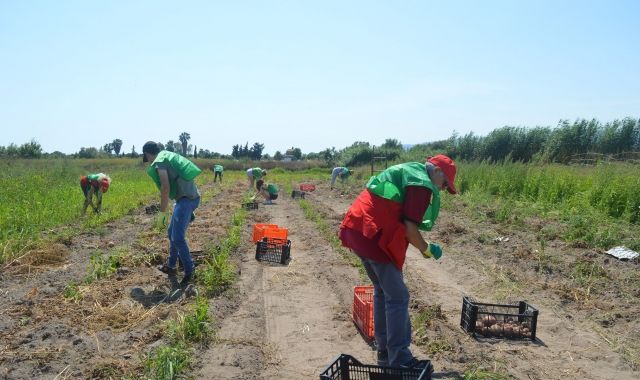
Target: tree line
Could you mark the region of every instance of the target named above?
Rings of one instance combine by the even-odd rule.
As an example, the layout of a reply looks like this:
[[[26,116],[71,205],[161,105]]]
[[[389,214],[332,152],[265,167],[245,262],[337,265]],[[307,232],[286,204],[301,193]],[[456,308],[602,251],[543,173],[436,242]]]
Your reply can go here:
[[[382,159],[387,162],[415,160],[420,161],[430,154],[444,153],[455,159],[496,162],[508,161],[562,163],[567,163],[578,156],[586,154],[617,155],[628,152],[640,152],[640,119],[626,118],[605,123],[595,120],[578,119],[573,122],[561,120],[556,127],[536,127],[532,128],[508,126],[495,129],[485,136],[478,136],[472,132],[460,137],[455,131],[449,139],[414,145],[408,149],[396,139],[387,139],[379,146],[374,146],[367,142],[357,141],[339,151],[334,147],[315,153],[303,153],[300,148],[292,147],[284,152],[277,151],[273,156],[263,153],[265,145],[258,142],[233,145],[229,156],[197,147],[189,143],[191,136],[186,131],[180,134],[177,141],[171,140],[161,144],[163,149],[180,153],[185,156],[197,158],[265,160],[315,160],[324,162],[329,166],[339,164],[347,166],[357,166],[369,164],[373,159]],[[43,156],[69,157],[60,152],[43,153],[40,144],[34,140],[19,146],[13,143],[6,147],[0,145],[0,157],[39,158]],[[134,145],[129,153],[122,152],[122,139],[115,139],[100,148],[84,147],[70,157],[83,158],[92,158],[108,156],[139,157]]]

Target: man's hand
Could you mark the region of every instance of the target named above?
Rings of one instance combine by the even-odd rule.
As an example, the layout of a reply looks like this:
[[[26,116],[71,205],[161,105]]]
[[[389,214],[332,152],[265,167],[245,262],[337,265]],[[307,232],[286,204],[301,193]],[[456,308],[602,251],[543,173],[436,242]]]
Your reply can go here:
[[[442,249],[439,244],[432,243],[428,243],[428,248],[421,252],[424,258],[433,258],[437,260],[442,256]]]
[[[170,217],[168,212],[158,212],[155,217],[154,220],[154,228],[158,229],[161,228],[166,228],[170,219],[169,220]]]

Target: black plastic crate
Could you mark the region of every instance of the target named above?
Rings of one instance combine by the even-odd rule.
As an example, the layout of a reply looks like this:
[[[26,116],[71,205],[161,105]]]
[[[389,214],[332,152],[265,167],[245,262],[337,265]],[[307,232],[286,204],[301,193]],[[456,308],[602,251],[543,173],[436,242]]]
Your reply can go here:
[[[513,304],[498,304],[480,303],[468,297],[463,297],[463,303],[460,326],[467,332],[477,337],[504,339],[527,340],[535,340],[537,328],[538,310],[523,300]]]
[[[430,361],[425,368],[421,369],[410,368],[410,369],[369,365],[363,364],[352,356],[345,354],[340,354],[320,375],[321,380],[432,380],[433,367]]]
[[[243,206],[246,210],[253,210],[258,209],[258,203],[256,202],[247,202],[249,203],[244,203]]]
[[[265,237],[260,241],[256,242],[256,252],[255,256],[256,260],[260,261],[283,264],[287,264],[290,259],[290,255],[291,241],[283,239],[270,239]]]
[[[305,197],[306,193],[303,191],[293,190],[291,194],[291,198],[293,199],[302,198],[300,199],[305,199]]]

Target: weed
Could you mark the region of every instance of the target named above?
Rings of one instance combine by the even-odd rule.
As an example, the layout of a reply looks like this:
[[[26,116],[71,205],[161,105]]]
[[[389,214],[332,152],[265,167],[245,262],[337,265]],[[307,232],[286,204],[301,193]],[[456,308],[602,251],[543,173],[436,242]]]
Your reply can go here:
[[[78,284],[73,281],[71,282],[65,286],[65,288],[63,292],[63,297],[67,300],[72,302],[77,303],[82,299],[82,294],[80,293]]]
[[[97,251],[90,255],[90,274],[86,277],[85,282],[88,283],[104,278],[117,271],[117,268],[121,266],[122,258],[120,254],[116,254],[109,256],[105,256],[101,251]]]
[[[504,380],[509,378],[508,376],[498,373],[484,370],[477,368],[476,369],[470,370],[465,371],[462,378],[465,380]]]
[[[187,342],[200,342],[204,341],[210,336],[211,330],[209,325],[210,321],[208,313],[208,302],[206,298],[202,297],[197,297],[195,306],[192,314],[183,315],[179,315],[178,319],[170,321],[168,325],[169,334],[174,342],[186,341]]]
[[[160,346],[148,355],[144,363],[146,375],[148,379],[163,380],[173,380],[177,378],[180,373],[190,365],[191,357],[184,343],[179,343],[174,346]]]
[[[221,293],[231,285],[235,279],[235,271],[229,260],[229,254],[226,250],[214,249],[214,252],[209,254],[209,257],[206,261],[206,265],[198,271],[198,282],[202,283],[205,287],[207,294],[212,295],[217,295]]]
[[[453,345],[449,340],[442,338],[438,338],[440,339],[429,340],[426,346],[428,354],[433,355],[442,353],[453,350]]]

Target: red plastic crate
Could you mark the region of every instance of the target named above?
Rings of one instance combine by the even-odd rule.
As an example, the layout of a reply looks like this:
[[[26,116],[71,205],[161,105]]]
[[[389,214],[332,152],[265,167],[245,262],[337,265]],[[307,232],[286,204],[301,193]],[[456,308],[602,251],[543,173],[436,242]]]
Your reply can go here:
[[[315,185],[311,184],[300,184],[299,189],[300,187],[300,191],[306,192],[310,192],[315,191],[316,188]]]
[[[264,230],[268,228],[278,228],[278,225],[274,224],[263,224],[257,223],[259,224],[254,224],[253,229],[253,233],[252,238],[253,242],[261,241],[264,236]]]
[[[374,291],[373,286],[354,286],[354,294],[352,316],[353,321],[360,330],[364,336],[370,340],[374,340],[374,329],[373,306],[373,293]]]

